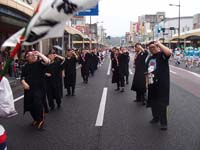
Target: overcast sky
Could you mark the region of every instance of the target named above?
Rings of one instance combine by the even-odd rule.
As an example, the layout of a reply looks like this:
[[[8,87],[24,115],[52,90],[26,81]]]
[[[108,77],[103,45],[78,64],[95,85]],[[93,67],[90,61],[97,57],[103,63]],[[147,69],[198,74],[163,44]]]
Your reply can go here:
[[[138,17],[139,16],[147,14],[154,14],[157,12],[162,11],[166,12],[166,17],[178,17],[178,7],[173,6],[169,6],[170,3],[174,4],[178,4],[180,2],[177,0],[100,0],[99,9],[99,16],[97,17],[92,17],[92,23],[99,21],[103,21],[103,25],[106,30],[107,34],[113,36],[124,36],[125,32],[129,31],[130,25],[130,21],[132,21],[136,22]],[[200,13],[200,0],[181,0],[181,16],[192,16],[195,14]],[[89,18],[87,16],[87,22],[89,22]]]

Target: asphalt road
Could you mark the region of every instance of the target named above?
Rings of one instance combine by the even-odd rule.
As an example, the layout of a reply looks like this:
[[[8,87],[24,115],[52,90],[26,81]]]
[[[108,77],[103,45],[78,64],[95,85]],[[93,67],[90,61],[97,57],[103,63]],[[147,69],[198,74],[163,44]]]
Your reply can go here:
[[[6,129],[8,134],[8,149],[11,150],[200,150],[200,132],[199,128],[200,124],[200,78],[197,74],[193,74],[184,70],[171,66],[171,88],[170,105],[168,111],[168,120],[169,122],[168,131],[164,132],[159,130],[159,125],[153,125],[149,124],[149,120],[151,120],[151,111],[145,107],[133,102],[135,98],[135,93],[130,90],[133,75],[130,75],[129,83],[126,87],[124,93],[115,92],[116,85],[111,84],[112,73],[108,72],[109,60],[108,57],[100,68],[99,68],[94,77],[89,77],[89,84],[83,84],[80,74],[80,68],[77,72],[77,80],[76,97],[64,97],[62,103],[62,107],[47,114],[45,122],[45,131],[39,131],[30,126],[32,119],[28,113],[23,116],[23,99],[16,102],[16,108],[19,114],[13,118],[0,120]],[[19,97],[22,91],[20,90],[14,93],[15,97]],[[130,69],[134,74],[134,70],[130,62]]]

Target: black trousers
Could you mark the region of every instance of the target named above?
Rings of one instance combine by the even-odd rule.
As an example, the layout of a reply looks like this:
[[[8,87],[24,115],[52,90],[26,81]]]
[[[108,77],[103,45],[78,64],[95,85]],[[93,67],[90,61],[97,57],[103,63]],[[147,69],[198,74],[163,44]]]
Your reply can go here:
[[[126,81],[126,83],[129,83],[129,75],[125,75]]]
[[[125,87],[125,83],[124,76],[119,76],[119,80],[118,80],[117,85],[118,89],[120,87]]]
[[[32,104],[30,111],[31,117],[32,115],[33,120],[39,122],[44,120],[44,112],[43,105],[42,104],[37,102],[38,101],[34,101]]]
[[[57,95],[60,95],[57,93],[61,91],[57,91],[60,90],[52,87],[48,87],[47,90],[47,95],[48,101],[50,108],[54,108],[55,107],[54,100],[55,98],[57,105],[60,105],[61,103],[61,98]]]
[[[75,85],[71,85],[73,86],[69,86],[65,87],[67,88],[67,94],[71,95],[72,93],[72,96],[75,92]]]
[[[141,101],[145,101],[145,96],[144,98],[145,92],[140,91],[136,91],[136,100]]]
[[[152,111],[153,119],[157,121],[160,121],[160,124],[163,125],[167,125],[167,106],[163,104],[158,102],[154,102],[152,105],[151,110],[152,108]]]
[[[89,70],[84,68],[81,68],[81,75],[83,79],[83,81],[88,81],[89,74]]]

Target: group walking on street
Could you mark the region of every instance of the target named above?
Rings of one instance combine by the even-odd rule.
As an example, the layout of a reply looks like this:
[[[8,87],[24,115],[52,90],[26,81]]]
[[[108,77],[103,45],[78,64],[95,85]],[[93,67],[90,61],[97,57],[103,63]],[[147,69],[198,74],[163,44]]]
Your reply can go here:
[[[66,96],[75,96],[76,76],[77,64],[81,64],[81,73],[84,83],[88,83],[89,75],[94,76],[95,72],[98,68],[101,62],[99,55],[103,55],[101,51],[97,53],[95,49],[93,50],[82,50],[81,54],[76,54],[75,50],[69,49],[66,52],[66,56],[64,57],[55,53],[55,51],[50,51],[47,56],[44,55],[37,51],[28,51],[25,55],[26,61],[27,61],[24,65],[22,69],[21,80],[24,90],[24,113],[29,111],[33,119],[32,125],[37,127],[39,129],[43,129],[44,122],[45,116],[50,110],[55,110],[55,101],[59,109],[61,106],[63,95],[63,86],[67,91]]]

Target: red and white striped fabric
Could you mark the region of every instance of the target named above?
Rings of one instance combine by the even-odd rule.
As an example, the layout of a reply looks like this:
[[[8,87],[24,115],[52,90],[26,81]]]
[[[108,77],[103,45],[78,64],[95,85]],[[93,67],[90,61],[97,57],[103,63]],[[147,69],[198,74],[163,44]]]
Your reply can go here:
[[[6,143],[7,139],[7,135],[5,130],[3,126],[1,124],[0,126],[0,150],[6,150],[7,148]]]

